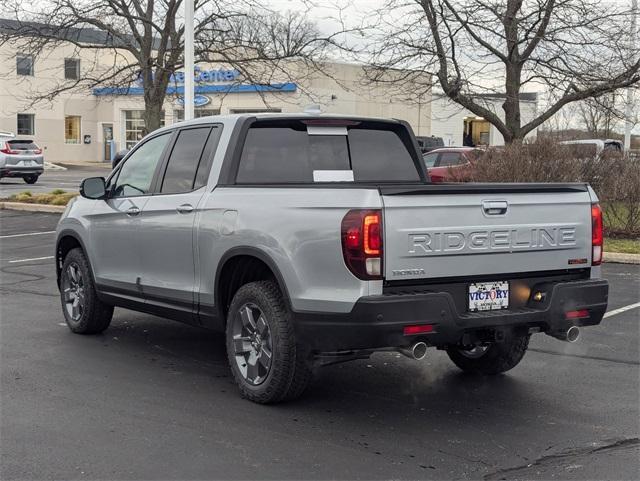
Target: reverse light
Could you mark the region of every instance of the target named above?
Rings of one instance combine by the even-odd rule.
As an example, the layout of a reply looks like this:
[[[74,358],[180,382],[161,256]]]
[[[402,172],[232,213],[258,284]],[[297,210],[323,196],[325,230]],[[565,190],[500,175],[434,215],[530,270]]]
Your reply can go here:
[[[341,235],[343,254],[345,264],[354,275],[360,279],[367,280],[382,279],[382,257],[383,253],[382,226],[382,214],[380,210],[364,210],[357,209],[348,211],[342,221],[341,228]]]
[[[592,265],[596,266],[602,264],[603,248],[603,239],[604,235],[603,228],[603,223],[602,210],[599,204],[592,204],[591,208],[592,226]]]

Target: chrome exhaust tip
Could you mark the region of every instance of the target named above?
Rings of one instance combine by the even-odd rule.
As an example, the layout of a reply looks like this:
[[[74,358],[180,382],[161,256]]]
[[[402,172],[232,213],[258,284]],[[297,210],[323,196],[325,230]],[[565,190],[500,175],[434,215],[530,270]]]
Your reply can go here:
[[[556,331],[548,332],[547,334],[557,339],[571,343],[575,342],[579,339],[580,335],[580,331],[577,326],[573,326],[565,331]]]
[[[398,351],[404,355],[412,359],[417,360],[421,360],[426,357],[428,345],[424,342],[418,342],[407,348],[399,348]]]
[[[579,339],[580,335],[580,331],[578,327],[574,326],[572,326],[567,330],[565,334],[566,340],[567,341],[572,343],[577,341]]]

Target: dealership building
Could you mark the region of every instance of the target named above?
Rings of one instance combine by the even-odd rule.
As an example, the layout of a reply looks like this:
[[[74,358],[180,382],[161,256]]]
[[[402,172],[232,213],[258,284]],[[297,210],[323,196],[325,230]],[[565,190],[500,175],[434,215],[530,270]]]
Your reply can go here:
[[[36,57],[22,53],[18,45],[6,43],[0,47],[0,60],[5,67],[0,75],[0,130],[33,139],[45,152],[47,161],[109,161],[114,152],[133,146],[144,134],[143,109],[143,87],[134,81],[121,86],[106,86],[90,89],[66,88],[103,65],[107,68],[129,53],[104,49],[78,49],[71,44],[60,44],[56,48],[43,51]],[[476,137],[487,143],[500,144],[503,140],[495,128],[441,99],[434,101],[430,90],[413,100],[395,90],[392,82],[372,84],[364,81],[364,68],[358,64],[336,63],[325,64],[323,70],[310,72],[293,65],[286,77],[267,83],[255,84],[247,81],[229,65],[211,63],[199,65],[195,73],[195,116],[202,116],[236,113],[268,112],[300,112],[311,104],[318,104],[322,112],[366,116],[399,118],[409,122],[417,135],[428,136],[433,134],[444,138],[446,145],[462,145],[463,132],[472,120],[488,133]],[[163,112],[163,124],[168,125],[185,119],[182,99],[184,72],[176,72],[168,89]],[[62,92],[52,98],[34,103],[33,98],[56,89]],[[80,40],[84,34],[95,43],[98,32],[88,29],[77,29]],[[523,119],[535,111],[535,105],[524,104]],[[11,21],[0,19],[0,29],[11,26]],[[429,85],[430,77],[421,77],[422,86]],[[294,74],[300,72],[299,80]]]

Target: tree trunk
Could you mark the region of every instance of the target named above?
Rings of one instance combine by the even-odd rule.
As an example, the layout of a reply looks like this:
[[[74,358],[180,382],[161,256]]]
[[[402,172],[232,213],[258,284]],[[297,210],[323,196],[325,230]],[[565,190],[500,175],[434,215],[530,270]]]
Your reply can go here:
[[[510,135],[504,136],[505,143],[508,144],[517,141],[522,141],[525,135],[521,130],[520,92],[521,84],[521,72],[519,66],[511,64],[507,64],[506,73],[506,81],[505,85],[506,91],[506,97],[502,107],[505,114],[505,125]]]

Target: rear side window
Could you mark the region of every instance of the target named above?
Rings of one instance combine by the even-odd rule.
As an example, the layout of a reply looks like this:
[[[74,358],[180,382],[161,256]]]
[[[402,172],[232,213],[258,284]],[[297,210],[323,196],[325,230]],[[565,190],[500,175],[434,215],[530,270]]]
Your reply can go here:
[[[419,181],[420,177],[409,151],[397,133],[391,130],[362,128],[349,128],[348,135],[309,135],[305,125],[300,122],[291,122],[290,125],[266,126],[255,126],[248,130],[238,168],[236,180],[239,183],[257,184],[280,183],[313,183],[314,171],[332,170],[345,171],[352,170],[355,182],[392,182]]]
[[[440,167],[454,166],[463,163],[462,159],[460,154],[455,152],[445,152],[440,154],[440,159],[438,165]]]
[[[174,145],[167,164],[161,188],[161,193],[169,194],[172,193],[183,193],[193,190],[197,170],[202,158],[204,149],[212,129],[210,126],[202,128],[196,128],[181,130]]]

